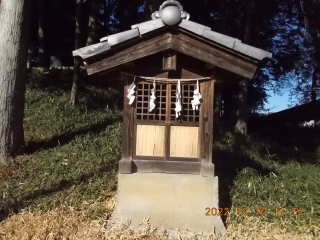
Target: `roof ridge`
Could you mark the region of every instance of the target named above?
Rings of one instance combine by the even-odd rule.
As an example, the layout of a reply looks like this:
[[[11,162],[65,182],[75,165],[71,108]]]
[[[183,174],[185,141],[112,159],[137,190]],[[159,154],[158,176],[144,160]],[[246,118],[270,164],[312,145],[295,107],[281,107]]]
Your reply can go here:
[[[175,27],[181,28],[188,31],[192,33],[200,36],[209,41],[216,43],[240,53],[258,60],[261,61],[266,58],[272,58],[272,53],[266,51],[243,43],[238,39],[213,31],[208,27],[204,25],[188,20],[182,19],[180,23]],[[160,29],[166,26],[160,18],[148,21],[137,24],[131,26],[132,29],[101,38],[99,43],[73,51],[73,57],[78,56],[84,59],[86,59],[109,50],[114,46],[134,38],[141,37],[147,33]]]

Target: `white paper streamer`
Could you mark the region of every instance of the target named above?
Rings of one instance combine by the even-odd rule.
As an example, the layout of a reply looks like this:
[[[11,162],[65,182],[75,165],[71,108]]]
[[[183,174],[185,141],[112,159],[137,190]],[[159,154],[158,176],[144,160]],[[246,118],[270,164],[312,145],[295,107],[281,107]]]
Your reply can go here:
[[[176,97],[175,110],[176,114],[176,118],[180,118],[178,117],[181,116],[182,107],[181,102],[181,86],[180,81],[178,81],[177,86]]]
[[[149,112],[152,112],[155,108],[156,107],[155,102],[156,98],[155,94],[156,88],[155,80],[154,79],[153,85],[153,89],[151,90],[151,94],[149,104]]]
[[[197,79],[197,85],[195,90],[194,91],[193,100],[191,101],[192,107],[194,111],[199,109],[200,103],[201,105],[200,101],[202,98],[201,93],[200,95],[199,82]]]
[[[135,78],[134,81],[129,87],[127,91],[128,93],[127,97],[129,100],[129,105],[133,105],[131,104],[133,103],[135,99],[135,94],[134,96],[135,92],[134,88],[135,90],[135,87],[136,89]]]

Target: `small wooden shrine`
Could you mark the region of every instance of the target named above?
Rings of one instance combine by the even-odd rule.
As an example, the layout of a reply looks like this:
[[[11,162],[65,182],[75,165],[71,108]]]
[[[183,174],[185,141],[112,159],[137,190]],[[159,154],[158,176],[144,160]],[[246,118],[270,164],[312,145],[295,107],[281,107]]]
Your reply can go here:
[[[203,64],[199,61],[174,51],[170,50],[160,54],[155,54],[152,58],[140,65],[152,68],[149,63],[159,62],[157,67],[161,70],[168,70],[169,64],[176,65],[175,70],[162,74],[158,74],[154,77],[141,77],[146,75],[151,76],[150,72],[141,70],[139,72],[142,76],[130,76],[123,74],[127,82],[129,78],[133,83],[128,82],[124,91],[133,93],[130,97],[136,98],[132,104],[126,99],[124,123],[123,148],[123,157],[120,163],[120,173],[143,172],[154,172],[200,174],[201,164],[205,170],[204,174],[213,174],[212,149],[213,115],[213,104],[214,80],[210,77],[203,76]],[[190,69],[188,65],[193,67],[198,65],[199,69]],[[200,72],[197,74],[192,72],[192,70]]]
[[[122,156],[119,165],[119,188],[118,205],[114,215],[137,219],[142,214],[150,215],[154,223],[171,227],[187,226],[201,230],[209,229],[212,223],[220,229],[224,228],[220,221],[208,220],[203,212],[206,207],[218,207],[218,181],[214,174],[214,161],[212,157],[214,122],[214,100],[215,86],[228,81],[235,76],[240,80],[244,78],[252,79],[259,63],[273,56],[269,52],[244,44],[239,40],[213,31],[209,28],[189,20],[190,16],[178,1],[168,0],[161,5],[159,11],[152,14],[152,20],[134,25],[130,30],[102,38],[100,43],[73,51],[73,56],[83,63],[88,75],[98,74],[107,79],[114,78],[118,81],[122,81],[124,88],[123,131]],[[187,202],[182,199],[189,195]]]
[[[181,4],[176,1],[167,1],[160,7],[160,11],[153,14],[153,20],[132,26],[131,30],[103,38],[102,42],[85,48],[74,51],[74,56],[81,58],[89,75],[96,74],[102,74],[107,75],[116,72],[123,81],[125,94],[124,105],[122,160],[120,162],[120,173],[147,172],[187,173],[209,175],[213,174],[213,161],[212,157],[214,97],[215,80],[228,81],[228,72],[246,78],[252,78],[259,63],[266,58],[270,58],[271,54],[262,50],[243,44],[239,40],[211,31],[208,27],[189,21],[189,14],[183,11]]]

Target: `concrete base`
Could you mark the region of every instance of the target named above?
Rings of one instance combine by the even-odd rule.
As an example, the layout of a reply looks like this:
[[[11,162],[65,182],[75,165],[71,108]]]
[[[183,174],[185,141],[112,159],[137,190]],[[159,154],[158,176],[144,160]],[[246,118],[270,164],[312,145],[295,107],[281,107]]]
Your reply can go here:
[[[144,218],[150,218],[149,222],[154,226],[169,229],[181,229],[179,230],[189,229],[193,231],[200,231],[209,232],[214,231],[221,234],[225,234],[225,226],[219,216],[206,216],[206,208],[214,208],[218,209],[218,177],[203,177],[199,175],[176,174],[154,173],[135,173],[133,174],[118,174],[118,191],[116,208],[112,216],[111,221],[131,222],[131,227],[137,227],[142,223]]]

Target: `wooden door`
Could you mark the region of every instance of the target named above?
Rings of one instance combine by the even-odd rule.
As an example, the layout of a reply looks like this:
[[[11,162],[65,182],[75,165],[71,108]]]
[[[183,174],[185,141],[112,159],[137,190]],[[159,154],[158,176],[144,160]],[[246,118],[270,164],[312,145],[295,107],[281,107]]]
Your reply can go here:
[[[198,151],[199,147],[199,115],[200,109],[193,111],[191,104],[195,84],[182,84],[182,99],[183,109],[182,114],[179,119],[176,119],[175,112],[175,103],[176,83],[170,84],[156,84],[156,108],[151,112],[149,112],[149,102],[151,91],[153,87],[152,83],[146,82],[138,82],[137,89],[135,111],[135,124],[134,159],[158,160],[169,161],[199,161],[199,155]]]
[[[153,87],[152,83],[143,82],[139,82],[137,86],[135,106],[135,118],[134,124],[135,128],[134,157],[136,159],[159,160],[164,160],[165,152],[165,133],[167,101],[167,84],[156,84],[156,108],[151,112],[149,112],[149,100],[151,95],[151,91]]]
[[[177,119],[175,115],[175,105],[176,99],[175,92],[176,94],[177,85],[172,83],[170,91],[171,95],[170,112],[170,119],[169,134],[168,138],[170,143],[168,147],[169,147],[168,156],[168,160],[173,161],[198,161],[199,157],[198,148],[199,150],[199,118],[200,108],[194,111],[191,104],[191,100],[193,100],[193,93],[196,87],[196,83],[187,83],[181,85],[182,107],[182,111],[181,116]]]

